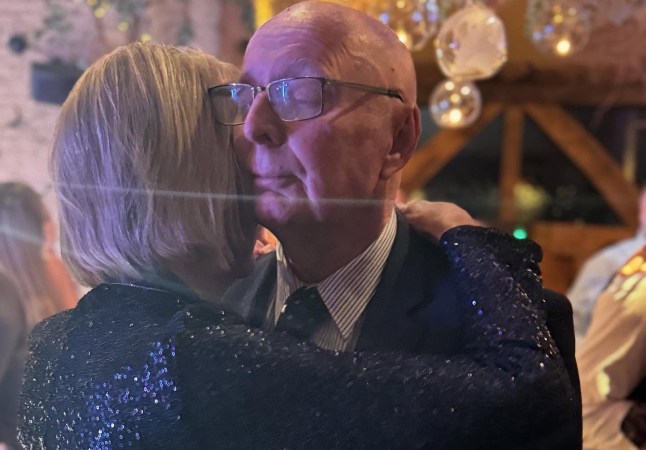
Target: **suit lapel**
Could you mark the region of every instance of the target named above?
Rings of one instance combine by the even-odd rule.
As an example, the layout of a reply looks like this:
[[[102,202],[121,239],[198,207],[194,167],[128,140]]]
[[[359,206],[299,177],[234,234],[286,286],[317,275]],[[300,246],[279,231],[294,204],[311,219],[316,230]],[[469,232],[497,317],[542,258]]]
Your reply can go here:
[[[391,252],[386,262],[381,280],[372,299],[367,307],[357,346],[358,350],[391,350],[412,349],[423,336],[424,332],[424,325],[413,320],[407,312],[424,298],[424,286],[425,280],[423,272],[419,266],[411,265],[410,241],[411,237],[409,224],[397,213],[397,231]]]
[[[386,263],[380,284],[367,308],[357,347],[360,350],[385,350],[440,353],[451,353],[459,347],[461,322],[455,290],[451,278],[448,263],[444,254],[438,246],[411,229],[407,221],[398,214],[397,233],[391,254]]]

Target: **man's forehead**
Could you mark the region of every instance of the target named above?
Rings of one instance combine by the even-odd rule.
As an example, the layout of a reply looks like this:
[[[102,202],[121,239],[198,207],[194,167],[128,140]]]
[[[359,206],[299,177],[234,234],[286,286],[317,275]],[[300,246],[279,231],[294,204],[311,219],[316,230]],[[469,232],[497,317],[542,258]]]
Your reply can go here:
[[[245,56],[242,71],[241,80],[245,82],[253,81],[267,83],[279,79],[296,76],[327,76],[332,75],[329,55],[330,51],[313,46],[306,43],[292,43],[294,44],[273,48],[267,48],[263,46],[257,46],[251,47]]]

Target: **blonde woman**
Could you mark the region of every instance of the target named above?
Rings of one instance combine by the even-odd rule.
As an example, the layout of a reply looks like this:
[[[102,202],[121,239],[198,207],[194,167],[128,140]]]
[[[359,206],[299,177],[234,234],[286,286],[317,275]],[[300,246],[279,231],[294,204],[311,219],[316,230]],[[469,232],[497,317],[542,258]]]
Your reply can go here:
[[[436,238],[443,234],[441,247],[447,256],[446,264],[462,275],[455,281],[462,295],[455,307],[479,318],[466,333],[475,346],[454,357],[359,353],[335,356],[283,333],[252,330],[213,304],[231,281],[250,271],[255,224],[244,201],[245,181],[236,164],[231,147],[233,128],[218,125],[219,115],[233,113],[216,109],[209,96],[209,88],[238,78],[236,69],[198,51],[154,45],[133,44],[116,50],[88,68],[63,106],[53,144],[52,167],[60,204],[62,245],[65,257],[76,277],[93,288],[73,310],[59,314],[37,326],[32,336],[21,403],[20,443],[26,448],[207,448],[406,448],[428,445],[443,449],[462,448],[475,437],[497,449],[500,436],[490,435],[499,411],[522,411],[529,406],[521,393],[531,388],[539,398],[556,397],[537,411],[537,418],[568,422],[574,393],[539,306],[530,301],[541,287],[536,274],[537,246],[519,243],[518,250],[529,256],[511,269],[505,264],[495,264],[497,245],[509,237],[490,231],[463,233],[452,225],[473,222],[466,213],[450,205],[434,220],[420,221]],[[473,257],[488,267],[488,274],[472,274],[467,268]],[[533,424],[529,421],[517,430],[526,439]],[[493,282],[502,282],[504,295],[489,288]],[[496,408],[471,408],[475,401]],[[512,269],[524,274],[517,284]],[[505,328],[504,336],[492,331],[498,326]],[[518,306],[513,320],[507,312]]]
[[[51,222],[39,195],[25,184],[14,182],[0,183],[0,406],[0,441],[13,446],[17,445],[16,439],[18,402],[18,395],[26,352],[27,335],[34,325],[45,318],[73,306],[76,300],[72,282],[65,270],[59,270],[58,258],[52,253]]]

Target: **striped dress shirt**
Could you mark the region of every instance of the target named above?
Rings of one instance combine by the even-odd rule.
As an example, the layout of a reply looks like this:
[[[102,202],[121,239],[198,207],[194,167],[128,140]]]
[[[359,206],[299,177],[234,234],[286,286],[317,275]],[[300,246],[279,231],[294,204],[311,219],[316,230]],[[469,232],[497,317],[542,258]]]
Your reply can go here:
[[[377,239],[362,253],[320,283],[309,284],[299,280],[290,268],[282,247],[278,244],[276,253],[277,259],[277,283],[272,307],[268,308],[268,313],[265,323],[266,328],[272,329],[278,320],[288,297],[301,286],[315,286],[330,313],[331,320],[324,324],[312,337],[312,341],[321,348],[337,351],[350,351],[354,349],[359,336],[363,314],[378,285],[396,234],[396,218],[394,210],[391,217]]]

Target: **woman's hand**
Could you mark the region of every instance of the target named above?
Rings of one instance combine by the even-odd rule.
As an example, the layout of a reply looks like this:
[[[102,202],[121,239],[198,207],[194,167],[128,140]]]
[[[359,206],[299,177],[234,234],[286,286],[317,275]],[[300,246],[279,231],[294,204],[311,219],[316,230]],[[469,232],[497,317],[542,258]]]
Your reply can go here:
[[[457,226],[466,225],[480,226],[481,224],[471,217],[466,211],[454,204],[445,202],[432,202],[421,200],[416,200],[404,205],[399,208],[405,217],[416,230],[420,232],[428,235],[437,240],[448,230]]]
[[[272,252],[276,250],[277,240],[275,236],[265,228],[259,226],[257,232],[257,236],[254,247],[253,254],[254,259],[256,259],[264,254]]]

